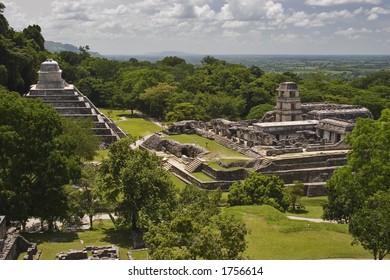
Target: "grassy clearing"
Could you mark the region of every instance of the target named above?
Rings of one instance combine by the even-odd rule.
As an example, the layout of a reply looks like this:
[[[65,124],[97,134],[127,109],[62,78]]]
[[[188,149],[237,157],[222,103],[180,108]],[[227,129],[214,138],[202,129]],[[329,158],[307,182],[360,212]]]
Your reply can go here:
[[[180,191],[184,189],[187,184],[171,173],[168,173],[171,180],[176,188]]]
[[[149,120],[131,114],[131,111],[127,110],[118,110],[98,109],[108,117],[117,123],[117,124],[125,133],[137,138],[143,137],[154,133],[162,130],[162,128]]]
[[[305,208],[303,212],[301,213],[288,213],[288,215],[290,215],[309,218],[322,218],[323,210],[323,203],[327,202],[327,197],[325,196],[321,196],[323,197],[302,197],[301,199],[301,203]]]
[[[269,206],[238,206],[224,209],[226,211],[242,218],[250,232],[247,236],[248,247],[244,255],[249,259],[263,259],[280,260],[307,259],[305,260],[318,259],[349,258],[362,258],[371,259],[371,255],[359,246],[351,246],[352,238],[348,233],[348,225],[324,223],[315,223],[303,221],[290,220],[282,213]]]
[[[249,157],[233,150],[225,147],[209,139],[200,136],[195,134],[183,134],[179,135],[168,135],[164,136],[168,139],[171,139],[184,144],[196,144],[204,148],[210,152],[209,158],[216,160],[222,158],[239,159],[237,160],[248,159],[253,159]]]
[[[314,259],[371,259],[371,254],[359,246],[351,246],[352,237],[348,233],[348,226],[344,224],[316,223],[288,219],[285,213],[281,213],[270,206],[234,206],[223,210],[240,218],[244,221],[249,231],[247,237],[248,247],[244,254],[245,258],[250,259],[288,260],[301,259],[309,260]],[[94,225],[94,230],[90,230],[71,232],[43,233],[23,234],[27,239],[38,244],[38,249],[42,251],[41,260],[54,260],[57,253],[71,249],[81,249],[88,245],[98,245],[115,244],[119,246],[121,259],[127,259],[127,252],[131,250],[131,237],[128,231],[116,230],[110,220],[97,220]],[[132,251],[133,258],[137,260],[147,259],[147,251]],[[227,200],[227,194],[223,194],[223,200]],[[319,202],[311,201],[307,203],[317,204]]]
[[[72,232],[55,232],[33,233],[27,233],[23,235],[30,241],[37,243],[38,249],[42,251],[41,260],[54,260],[57,254],[63,251],[67,251],[71,249],[79,250],[89,245],[103,245],[114,244],[119,247],[120,255],[120,259],[127,260],[127,253],[131,248],[131,236],[128,232],[116,230],[111,220],[99,220],[94,222],[94,230],[83,230]],[[146,252],[138,252],[132,256],[136,259],[146,259]]]

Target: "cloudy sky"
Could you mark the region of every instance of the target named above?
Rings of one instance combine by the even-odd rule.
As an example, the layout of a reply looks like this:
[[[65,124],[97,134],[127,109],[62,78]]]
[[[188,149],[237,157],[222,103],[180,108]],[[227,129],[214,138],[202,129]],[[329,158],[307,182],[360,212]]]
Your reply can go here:
[[[185,1],[173,0],[50,0],[0,0],[7,6],[4,13],[12,27],[17,30],[21,30],[29,25],[39,24],[46,40],[72,44],[76,46],[89,45],[93,51],[97,51],[103,54],[142,54],[150,52],[171,51],[179,51],[202,54],[390,54],[390,0],[189,0]]]

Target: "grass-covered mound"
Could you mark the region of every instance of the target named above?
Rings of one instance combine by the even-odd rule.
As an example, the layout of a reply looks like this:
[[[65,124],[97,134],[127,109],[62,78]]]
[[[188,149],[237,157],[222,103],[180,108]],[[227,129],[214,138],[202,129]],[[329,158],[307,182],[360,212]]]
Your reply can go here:
[[[287,218],[288,214],[282,213],[275,209],[269,206],[237,206],[226,208],[226,211],[241,217],[249,230],[249,234],[247,235],[248,247],[244,254],[249,259],[291,260],[296,259],[306,260],[315,259],[362,258],[371,259],[371,255],[359,246],[351,246],[352,238],[348,231],[348,225],[343,224],[325,223],[315,223],[307,221],[298,221]]]

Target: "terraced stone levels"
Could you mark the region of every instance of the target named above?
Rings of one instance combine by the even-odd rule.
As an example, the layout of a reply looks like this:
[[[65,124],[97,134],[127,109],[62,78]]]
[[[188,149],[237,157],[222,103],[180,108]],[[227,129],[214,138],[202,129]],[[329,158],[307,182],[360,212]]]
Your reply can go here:
[[[30,90],[31,91],[24,96],[28,98],[41,98],[44,103],[52,105],[58,112],[62,116],[76,118],[88,118],[93,120],[94,124],[93,133],[100,137],[104,143],[109,144],[127,135],[113,122],[109,119],[95,107],[93,103],[73,85],[66,83],[62,78],[62,71],[57,62],[51,59],[49,59],[42,63],[39,72],[38,70],[39,80],[37,84],[31,86]]]

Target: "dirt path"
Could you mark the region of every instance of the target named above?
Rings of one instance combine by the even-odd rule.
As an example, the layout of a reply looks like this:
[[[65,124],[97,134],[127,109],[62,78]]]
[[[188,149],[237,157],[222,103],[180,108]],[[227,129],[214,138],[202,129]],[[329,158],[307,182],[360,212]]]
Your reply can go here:
[[[295,220],[301,220],[313,222],[318,223],[336,223],[333,221],[320,219],[318,218],[309,218],[293,216],[287,216],[287,218]]]

